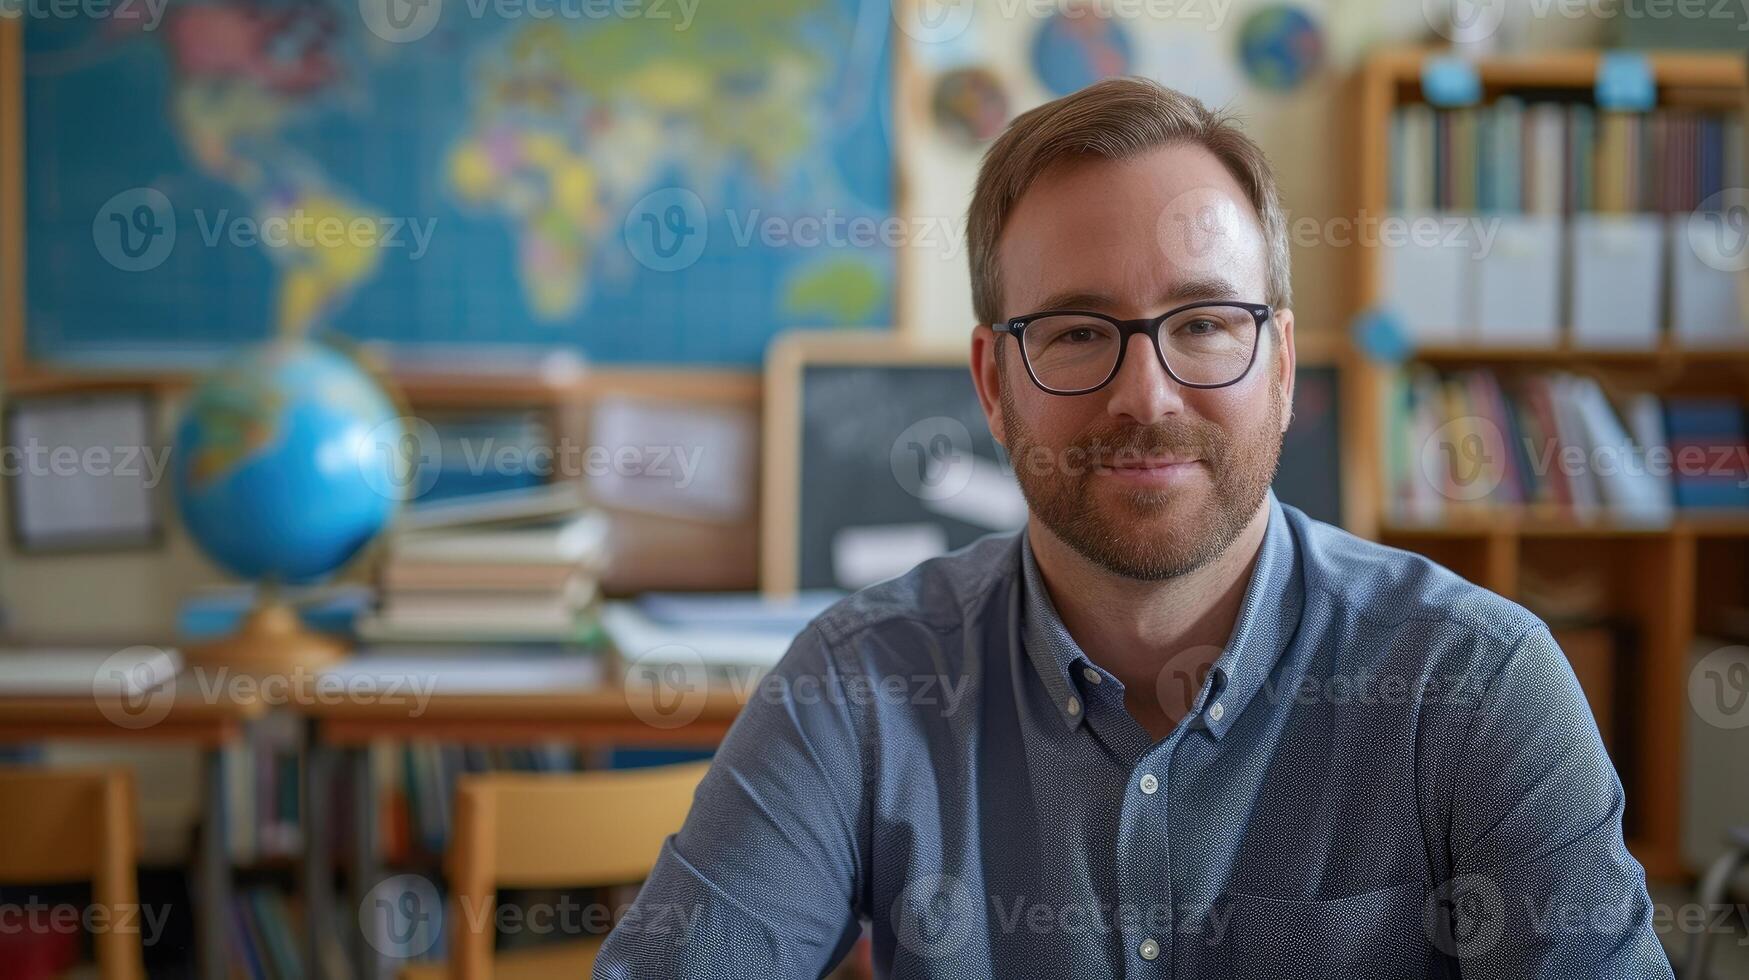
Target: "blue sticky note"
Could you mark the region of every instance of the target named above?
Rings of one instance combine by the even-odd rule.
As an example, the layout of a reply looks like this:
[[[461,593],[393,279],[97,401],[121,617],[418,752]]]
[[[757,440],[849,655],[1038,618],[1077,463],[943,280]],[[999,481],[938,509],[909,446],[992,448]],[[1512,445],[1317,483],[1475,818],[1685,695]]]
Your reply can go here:
[[[1374,308],[1360,314],[1351,326],[1351,334],[1356,347],[1373,360],[1387,364],[1400,364],[1408,360],[1413,349],[1408,334],[1399,315],[1387,308]]]
[[[1435,56],[1424,60],[1421,72],[1421,85],[1425,101],[1437,107],[1451,108],[1477,104],[1481,98],[1481,84],[1475,65],[1461,58],[1453,56]]]
[[[1623,51],[1604,52],[1599,61],[1595,86],[1595,102],[1600,109],[1622,111],[1648,111],[1656,106],[1656,85],[1649,61],[1643,53]]]

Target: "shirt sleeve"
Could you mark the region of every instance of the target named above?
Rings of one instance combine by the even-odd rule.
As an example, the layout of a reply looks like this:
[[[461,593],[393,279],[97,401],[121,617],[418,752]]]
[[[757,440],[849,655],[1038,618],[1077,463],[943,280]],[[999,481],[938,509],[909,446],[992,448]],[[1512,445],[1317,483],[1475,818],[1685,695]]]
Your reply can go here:
[[[838,964],[860,933],[857,905],[867,814],[862,740],[854,720],[856,687],[841,674],[819,629],[811,625],[751,692],[748,703],[729,730],[697,792],[682,829],[665,840],[651,874],[602,947],[593,974],[604,980],[715,978],[719,977],[816,978]]]
[[[1464,978],[1672,977],[1670,965],[1655,934],[1644,871],[1625,846],[1622,828],[1624,793],[1572,668],[1544,625],[1539,624],[1512,649],[1497,676],[1484,688],[1457,761],[1450,840],[1453,876],[1428,902],[1442,926],[1429,922],[1435,938],[1456,960]]]

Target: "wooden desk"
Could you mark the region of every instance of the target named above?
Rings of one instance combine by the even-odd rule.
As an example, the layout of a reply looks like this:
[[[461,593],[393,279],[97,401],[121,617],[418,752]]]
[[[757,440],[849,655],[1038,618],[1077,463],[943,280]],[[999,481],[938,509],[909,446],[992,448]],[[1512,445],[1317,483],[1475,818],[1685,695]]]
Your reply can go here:
[[[267,710],[258,698],[240,698],[218,686],[210,693],[186,672],[140,698],[128,699],[121,696],[0,695],[0,742],[15,744],[62,740],[174,742],[199,746],[203,756],[203,825],[196,862],[196,913],[201,975],[212,980],[227,978],[226,925],[231,906],[231,878],[225,808],[227,797],[221,751],[244,738],[249,723]]]
[[[427,672],[421,679],[432,684],[427,697],[394,696],[333,699],[300,707],[309,720],[306,851],[311,955],[332,941],[333,906],[331,837],[332,801],[326,798],[337,767],[344,766],[352,783],[354,864],[350,878],[355,910],[382,877],[375,789],[367,750],[374,741],[443,741],[473,744],[522,745],[546,742],[567,742],[586,747],[716,745],[743,707],[746,690],[700,689],[658,702],[651,694],[587,676],[577,658],[553,658],[549,677],[538,664],[518,663],[511,683],[484,688],[469,686],[480,677],[480,661],[468,661],[449,668],[441,661],[422,661],[416,669]],[[390,967],[362,928],[352,951],[357,980],[376,980]],[[360,658],[343,667],[352,677],[371,677],[373,664],[381,664],[382,691],[394,680],[404,680],[408,667],[389,658]]]

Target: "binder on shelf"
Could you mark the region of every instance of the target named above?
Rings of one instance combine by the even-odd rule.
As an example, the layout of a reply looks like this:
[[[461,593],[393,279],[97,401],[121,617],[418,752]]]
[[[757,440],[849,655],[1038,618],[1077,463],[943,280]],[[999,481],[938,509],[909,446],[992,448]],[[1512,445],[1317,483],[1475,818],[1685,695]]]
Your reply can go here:
[[[1575,214],[1570,223],[1569,248],[1572,259],[1572,342],[1578,348],[1649,349],[1658,345],[1664,223],[1656,214]]]
[[[1562,225],[1558,215],[1500,215],[1489,218],[1498,223],[1492,247],[1476,262],[1476,342],[1504,346],[1553,346],[1558,343],[1560,318]]]
[[[1670,249],[1671,299],[1670,319],[1673,336],[1679,347],[1712,348],[1749,346],[1749,328],[1744,323],[1737,268],[1743,256],[1733,253],[1733,243],[1738,250],[1745,246],[1744,230],[1731,228],[1727,214],[1699,212],[1692,215],[1670,215],[1668,233]]]
[[[1411,234],[1380,247],[1386,305],[1397,314],[1413,344],[1430,345],[1461,343],[1472,340],[1472,284],[1475,271],[1470,255],[1471,243],[1451,244],[1441,235],[1430,242]],[[1462,218],[1449,214],[1405,213],[1399,215],[1411,229],[1429,220],[1450,221]]]

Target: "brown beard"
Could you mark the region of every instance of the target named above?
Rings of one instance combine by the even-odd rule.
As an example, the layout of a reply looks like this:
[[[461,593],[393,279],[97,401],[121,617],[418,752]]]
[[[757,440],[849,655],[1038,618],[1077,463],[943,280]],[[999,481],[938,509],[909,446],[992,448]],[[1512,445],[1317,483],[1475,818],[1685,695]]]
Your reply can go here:
[[[1144,581],[1162,581],[1192,572],[1222,554],[1246,527],[1264,500],[1280,458],[1284,401],[1280,385],[1270,384],[1270,408],[1252,431],[1235,436],[1213,423],[1186,413],[1152,425],[1099,425],[1089,428],[1060,450],[1040,444],[1014,404],[1003,369],[1003,380],[999,396],[1009,457],[1032,514],[1085,559],[1117,575]],[[1103,511],[1092,488],[1097,464],[1168,454],[1200,457],[1208,467],[1213,489],[1203,513],[1189,515],[1164,537],[1133,534],[1130,523],[1164,513],[1185,489],[1126,491],[1120,499],[1128,514]]]

